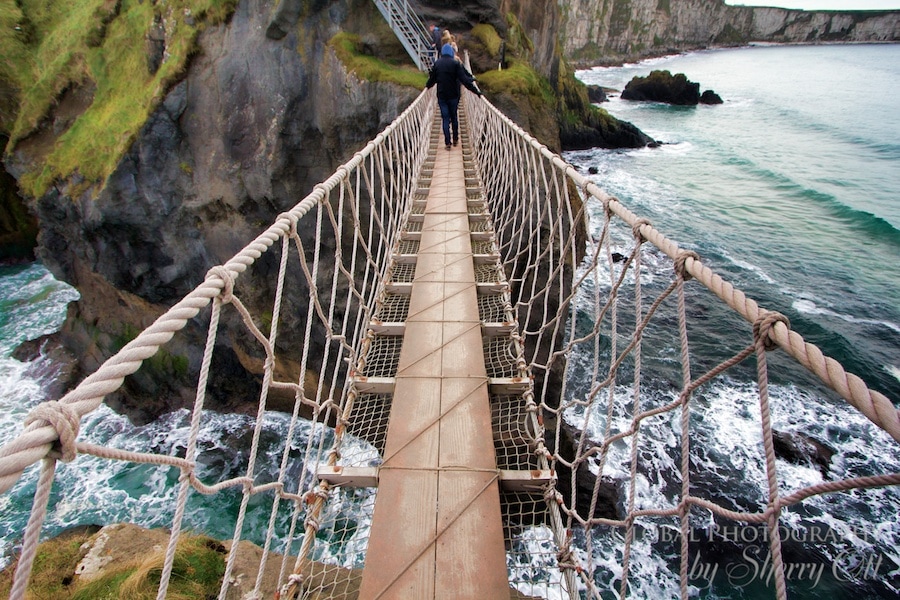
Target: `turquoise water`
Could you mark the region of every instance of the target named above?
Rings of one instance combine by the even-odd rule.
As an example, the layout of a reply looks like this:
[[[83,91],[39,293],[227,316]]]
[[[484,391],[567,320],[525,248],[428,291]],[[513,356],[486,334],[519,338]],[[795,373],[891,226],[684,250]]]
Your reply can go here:
[[[616,93],[604,107],[614,116],[631,122],[664,144],[656,149],[568,152],[565,158],[602,187],[686,249],[697,251],[707,264],[764,307],[787,314],[794,329],[897,404],[900,398],[900,45],[770,46],[692,53],[612,68],[597,68],[577,73],[584,82],[621,90],[631,78],[659,68],[681,73],[723,97],[724,105],[684,107],[622,101]],[[896,598],[900,590],[899,524],[900,494],[894,489],[815,498],[787,511],[780,522],[807,539],[786,545],[786,562],[795,568],[787,586],[792,598]],[[697,392],[693,400],[692,492],[740,511],[765,505],[765,468],[760,455],[759,410],[751,364]],[[775,429],[808,434],[835,449],[828,478],[900,471],[900,453],[896,443],[800,369],[773,353],[771,398]],[[766,577],[766,545],[756,542],[733,544],[736,530],[750,538],[752,530],[742,526],[710,539],[710,518],[695,510],[697,537],[690,545],[692,596],[707,598],[772,598],[774,588]],[[638,557],[631,571],[635,598],[677,598],[677,521],[644,520],[638,529]],[[647,508],[677,502],[680,480],[671,474],[679,462],[677,417],[659,419],[646,424],[636,504]],[[710,299],[697,293],[689,307],[693,369],[708,368],[746,344],[748,326]],[[667,332],[650,327],[647,334],[645,366],[656,377],[642,385],[642,395],[659,404],[674,399],[671,381],[679,381],[675,339]],[[781,493],[825,480],[818,468],[778,461]],[[603,587],[615,582],[618,556],[615,544],[596,542],[597,582]],[[649,253],[646,289],[662,288],[671,278],[670,265]],[[612,477],[627,475],[628,447],[615,447],[605,473]],[[593,356],[587,351],[572,356],[572,381],[583,379]],[[593,417],[589,428],[601,439],[605,419]],[[613,238],[626,253],[630,232],[620,231]],[[582,327],[588,325],[590,304],[585,300]],[[594,284],[609,287],[600,276]],[[589,206],[599,218],[601,207]],[[810,565],[799,577],[801,564]]]
[[[585,81],[621,89],[631,77],[660,67],[681,73],[722,95],[725,105],[690,108],[628,103],[615,99],[604,107],[665,143],[658,149],[572,152],[565,157],[584,171],[596,167],[595,181],[684,247],[700,252],[704,261],[765,306],[788,314],[794,328],[892,399],[900,398],[900,109],[900,46],[836,46],[832,47],[764,47],[690,54],[633,65],[580,72]],[[835,530],[839,543],[814,548],[818,565],[843,565],[840,550],[858,559],[858,533],[869,530],[871,555],[882,559],[872,582],[862,574],[847,581],[791,582],[791,598],[895,598],[900,587],[900,524],[900,495],[892,489],[813,499],[785,517],[786,524],[809,531]],[[755,506],[764,498],[764,468],[758,461],[758,408],[751,374],[740,371],[696,395],[696,417],[696,491],[727,504]],[[154,527],[170,523],[176,470],[119,464],[82,457],[61,468],[48,519],[47,535],[74,525],[126,520]],[[14,437],[30,407],[41,401],[41,369],[9,358],[17,343],[57,329],[76,291],[52,279],[40,265],[0,269],[0,442]],[[822,392],[815,382],[790,367],[775,366],[772,392],[776,428],[803,431],[836,447],[833,476],[900,470],[900,454],[888,436],[872,433],[865,418]],[[82,425],[82,440],[133,450],[183,453],[189,416],[181,411],[139,428],[103,407]],[[665,523],[642,523],[632,570],[634,598],[677,598],[677,566],[666,543]],[[251,420],[241,415],[207,415],[199,441],[207,454],[200,475],[207,483],[241,474]],[[672,497],[680,483],[670,478],[678,424],[664,420],[647,424],[640,502]],[[230,539],[239,495],[227,493],[211,499],[194,494],[186,516],[189,527]],[[692,346],[701,362],[725,356],[733,322],[723,321],[724,312],[711,301],[692,325]],[[21,536],[36,475],[31,469],[12,494],[0,498],[0,564]],[[772,598],[764,582],[726,582],[721,571],[714,587],[692,578],[695,596],[710,598]],[[264,428],[260,481],[275,478],[288,418],[270,414]],[[818,469],[778,461],[785,490],[823,481]],[[252,502],[245,535],[262,544],[271,508],[269,499]],[[678,367],[662,352],[645,360],[659,369],[659,382],[647,381],[646,394],[666,398],[668,374]],[[617,573],[615,548],[594,548],[600,582]],[[310,438],[329,434],[310,425],[291,442],[292,454],[300,457]],[[652,280],[668,282],[670,268],[650,255],[645,262]],[[361,511],[348,517],[364,539],[366,523]],[[571,363],[576,379],[586,357],[574,354]],[[739,564],[703,556],[708,564]],[[628,458],[611,462],[612,476]],[[292,471],[289,479],[302,480],[306,475]],[[590,423],[601,432],[603,422]]]
[[[726,102],[718,106],[680,107],[615,100],[603,106],[617,117],[628,120],[665,144],[662,148],[633,151],[568,153],[567,158],[577,166],[599,168],[596,181],[672,238],[698,252],[713,268],[723,269],[735,284],[766,306],[787,314],[796,329],[878,390],[895,399],[900,398],[900,102],[900,45],[761,47],[697,53],[616,68],[579,72],[583,81],[621,89],[630,78],[659,68],[684,73],[704,89],[714,89]]]

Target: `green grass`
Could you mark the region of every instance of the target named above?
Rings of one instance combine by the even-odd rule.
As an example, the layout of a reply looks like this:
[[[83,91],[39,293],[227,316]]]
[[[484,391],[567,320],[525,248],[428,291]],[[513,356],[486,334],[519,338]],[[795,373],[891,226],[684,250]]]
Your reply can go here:
[[[360,50],[361,44],[359,35],[342,32],[337,34],[329,40],[328,44],[335,52],[337,56],[346,69],[361,79],[374,82],[388,82],[400,85],[419,89],[424,88],[427,78],[426,74],[411,66],[390,64],[376,57],[364,54]]]
[[[110,569],[101,577],[88,582],[81,582],[73,575],[82,555],[81,546],[92,537],[90,531],[76,531],[44,542],[38,547],[26,596],[30,600],[117,600],[124,598],[135,600],[155,600],[164,560],[164,550],[143,556],[134,563]],[[216,597],[225,568],[225,549],[221,544],[205,536],[182,537],[177,547],[167,599],[184,600]],[[13,567],[9,567],[0,573],[0,595],[5,598],[11,590]]]
[[[171,600],[186,600],[216,597],[225,568],[224,549],[216,542],[206,537],[192,537],[180,541],[176,552],[170,584],[166,597]],[[161,551],[157,554],[146,557],[141,563],[134,566],[112,571],[104,576],[78,587],[72,595],[70,600],[117,600],[121,598],[136,600],[155,600],[165,554]]]
[[[480,42],[491,56],[498,56],[500,52],[500,48],[502,40],[494,27],[488,24],[478,24],[471,30],[471,35]]]
[[[483,91],[494,94],[505,93],[532,98],[534,103],[541,103],[552,109],[556,106],[556,98],[547,80],[526,63],[519,60],[510,60],[508,69],[500,70],[494,70],[483,73],[478,76],[478,82]]]
[[[20,184],[29,195],[40,196],[58,178],[78,172],[90,183],[104,182],[133,142],[141,126],[169,88],[183,73],[199,33],[206,25],[223,21],[233,10],[237,0],[173,0],[163,3],[135,0],[82,0],[75,3],[39,0],[0,0],[0,21],[19,23],[19,30],[6,28],[0,36],[0,50],[11,53],[0,69],[0,76],[18,91],[18,111],[11,123],[1,123],[9,128],[8,152],[37,129],[67,89],[82,86],[94,89],[92,104],[55,141],[42,161],[42,168],[21,177]],[[166,29],[166,58],[155,74],[149,71],[145,41],[155,19]]]

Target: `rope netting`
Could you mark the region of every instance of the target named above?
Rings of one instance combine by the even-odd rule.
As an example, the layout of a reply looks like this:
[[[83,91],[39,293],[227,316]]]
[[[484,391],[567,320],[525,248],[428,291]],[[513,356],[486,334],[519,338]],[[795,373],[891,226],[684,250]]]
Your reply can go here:
[[[863,494],[872,488],[900,485],[900,472],[844,472],[845,476],[790,488],[783,477],[785,464],[777,458],[773,414],[782,385],[771,386],[772,373],[813,373],[823,384],[821,394],[807,397],[812,410],[836,411],[838,395],[867,418],[872,443],[893,444],[900,439],[900,419],[894,405],[795,333],[782,315],[765,310],[581,175],[486,102],[465,94],[466,152],[472,152],[475,172],[465,174],[482,315],[485,357],[491,380],[491,406],[498,471],[540,474],[541,485],[506,483],[501,494],[510,584],[520,597],[688,597],[697,593],[697,532],[730,531],[728,543],[743,541],[743,527],[757,527],[770,557],[770,576],[777,598],[786,598],[792,569],[782,552],[783,540],[803,525],[795,509],[829,493]],[[41,462],[31,516],[23,536],[11,598],[24,598],[59,461],[72,461],[78,454],[178,469],[180,476],[158,598],[165,598],[191,497],[240,494],[219,598],[227,596],[245,539],[247,514],[262,505],[267,518],[251,597],[356,597],[365,557],[376,486],[392,397],[389,381],[399,349],[395,327],[409,308],[401,289],[411,282],[415,235],[434,141],[434,94],[424,93],[386,130],[225,265],[211,269],[204,282],[62,399],[34,408],[21,435],[0,449],[0,491],[7,493],[29,466]],[[80,421],[189,323],[203,320],[206,338],[185,450],[166,454],[128,452],[77,440]],[[261,366],[257,407],[241,476],[220,478],[206,468],[200,434],[213,381],[223,376],[211,370],[222,336],[252,338],[247,351]],[[749,462],[736,474],[721,468],[741,440],[729,442],[729,419],[751,420],[757,428]],[[268,427],[273,396],[292,398],[292,411],[273,443]],[[714,317],[733,332],[727,339],[704,339],[692,323]],[[723,386],[742,393],[739,406],[716,400]],[[330,483],[324,473],[342,474],[341,484]],[[727,474],[739,491],[726,493]],[[486,260],[499,253],[501,267]],[[273,291],[264,302],[260,290]]]
[[[876,447],[891,447],[900,439],[900,419],[893,403],[793,331],[785,316],[762,308],[707,267],[696,253],[684,250],[535,140],[489,103],[469,99],[466,105],[474,149],[522,337],[544,430],[543,440],[558,485],[545,491],[562,513],[566,534],[556,536],[559,568],[578,574],[577,590],[561,585],[552,597],[686,597],[759,584],[765,596],[788,597],[788,581],[832,570],[839,581],[880,578],[888,594],[896,593],[896,576],[862,571],[874,559],[856,555],[860,550],[887,555],[889,565],[898,566],[894,551],[860,539],[878,528],[893,536],[893,517],[860,517],[853,525],[823,518],[821,505],[805,506],[822,495],[845,491],[846,504],[878,507],[880,499],[865,492],[900,483],[895,461],[886,468],[861,458],[858,469],[846,464],[838,472],[812,476],[798,486],[783,476],[796,468],[777,457],[776,447],[786,434],[774,429],[776,405],[780,424],[802,420],[777,404],[796,391],[789,382],[795,376],[817,391],[800,395],[811,422],[834,413],[852,419],[861,412],[861,439]],[[712,340],[701,322],[712,319],[730,335]],[[817,553],[816,562],[796,563],[798,552]],[[809,449],[817,442],[789,431]],[[751,432],[736,430],[736,422],[751,424]],[[772,400],[773,378],[777,379],[778,402]],[[792,556],[787,561],[782,550],[789,540]]]
[[[357,513],[370,512],[375,491],[334,490],[315,476],[320,465],[367,465],[378,457],[378,423],[365,423],[369,409],[385,402],[377,396],[358,400],[346,390],[372,339],[366,330],[382,304],[391,256],[400,242],[401,223],[410,208],[419,172],[427,155],[435,103],[433,94],[424,94],[368,145],[226,264],[212,269],[200,285],[59,401],[40,404],[28,417],[23,433],[0,450],[0,491],[7,493],[28,466],[43,462],[29,522],[24,533],[11,598],[24,598],[58,461],[72,461],[78,454],[180,468],[177,500],[157,598],[166,598],[176,547],[182,531],[188,497],[195,492],[209,496],[237,489],[242,496],[234,517],[234,532],[219,597],[225,598],[239,552],[249,505],[271,504],[253,597],[302,576],[307,589],[312,578],[319,587],[349,585],[363,563],[367,529],[352,518],[324,506],[328,498]],[[205,318],[208,326],[186,448],[180,456],[129,452],[77,441],[80,420],[99,405],[191,320]],[[212,481],[200,479],[204,448],[197,443],[211,382],[224,375],[211,372],[218,336],[236,335],[223,323],[243,323],[243,337],[257,344],[249,350],[263,366],[256,416],[242,476]],[[278,432],[280,439],[262,449],[268,414],[267,401],[273,394],[294,398],[289,424]],[[277,583],[263,578],[271,556],[278,556]],[[257,299],[259,289],[273,289],[273,296],[261,303]],[[262,473],[259,465],[274,458],[281,464]],[[351,413],[360,423],[346,431]],[[286,353],[283,348],[300,347],[299,355]]]

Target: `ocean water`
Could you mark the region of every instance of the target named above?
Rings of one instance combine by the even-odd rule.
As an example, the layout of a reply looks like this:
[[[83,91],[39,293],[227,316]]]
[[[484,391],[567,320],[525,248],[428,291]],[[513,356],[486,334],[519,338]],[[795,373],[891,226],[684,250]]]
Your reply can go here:
[[[787,315],[793,328],[896,403],[900,402],[900,103],[900,45],[848,46],[766,46],[692,53],[620,66],[579,71],[582,81],[621,91],[631,78],[659,68],[683,74],[723,97],[723,105],[689,107],[622,101],[614,91],[603,107],[663,143],[658,149],[569,151],[564,158],[684,248],[698,252],[705,263],[765,307]],[[900,524],[900,490],[888,489],[812,498],[784,513],[781,522],[794,537],[786,546],[790,598],[896,598],[900,592]],[[692,492],[735,510],[759,510],[766,499],[765,466],[762,460],[754,370],[752,363],[699,390],[692,400]],[[771,354],[771,400],[775,429],[806,434],[836,450],[827,474],[811,466],[778,461],[781,494],[829,479],[900,471],[899,446],[803,370]],[[768,575],[767,548],[754,528],[715,520],[695,510],[690,551],[692,596],[708,598],[772,598],[774,588]],[[681,482],[678,476],[680,433],[678,416],[650,420],[644,427],[636,506],[646,508],[676,505]],[[678,597],[677,521],[639,520],[637,558],[629,574],[635,598]],[[695,293],[688,309],[694,376],[746,345],[749,327],[711,299]],[[680,381],[676,339],[668,332],[650,327],[645,345],[643,394],[652,406],[676,399],[672,383]],[[620,578],[616,545],[604,540],[593,549],[597,583],[606,587]],[[651,250],[645,260],[645,287],[662,289],[671,279],[670,263]],[[587,381],[594,350],[584,349],[571,356],[570,382]],[[603,474],[616,478],[628,474],[628,446],[614,446]],[[575,327],[590,326],[591,300],[584,296]],[[613,241],[624,254],[630,247],[630,231],[613,231]],[[601,440],[606,416],[592,416],[587,427]],[[597,274],[590,286],[610,287],[609,275]],[[567,418],[578,423],[583,414],[571,410]],[[626,414],[612,428],[628,428]],[[572,397],[586,392],[573,384]],[[619,391],[623,398],[631,393],[626,384]],[[602,207],[588,206],[599,219]]]
[[[695,53],[630,65],[579,72],[582,80],[621,90],[630,78],[658,67],[681,73],[722,95],[725,105],[684,108],[613,100],[603,106],[616,116],[632,122],[664,144],[657,149],[570,152],[565,158],[584,171],[596,167],[595,181],[680,244],[699,253],[704,261],[764,306],[787,314],[794,328],[891,399],[900,399],[900,109],[900,46],[764,47]],[[823,566],[819,580],[797,577],[790,584],[791,598],[896,598],[900,587],[900,494],[895,490],[876,490],[811,499],[782,518],[793,530],[831,536],[827,543],[792,544],[792,560]],[[759,459],[758,407],[752,372],[738,370],[695,395],[695,477],[694,490],[730,507],[755,510],[765,497],[765,470]],[[112,463],[84,457],[60,468],[45,534],[50,535],[75,525],[126,520],[146,526],[165,526],[171,521],[176,470]],[[54,280],[40,265],[0,269],[0,443],[16,435],[28,410],[42,400],[40,365],[24,365],[9,357],[17,343],[57,329],[76,291]],[[800,371],[773,358],[772,402],[776,429],[805,432],[836,449],[830,475],[839,477],[900,470],[898,445]],[[737,551],[728,544],[753,530],[727,530],[705,543],[701,532],[711,523],[699,516],[693,549],[700,565],[691,580],[692,596],[708,598],[773,598],[762,555],[740,553],[765,546],[742,539]],[[662,599],[678,597],[675,522],[641,520],[630,576],[633,598]],[[186,445],[189,415],[181,411],[139,428],[104,407],[84,422],[81,439],[128,449],[177,453]],[[662,418],[646,423],[636,504],[647,507],[675,501],[680,483],[674,476],[679,436],[677,418]],[[241,415],[207,415],[199,443],[208,451],[200,476],[205,482],[239,475],[251,421]],[[731,342],[729,332],[740,324],[714,302],[701,300],[690,333],[699,364],[714,363],[744,343]],[[186,517],[188,527],[230,539],[239,495],[226,492],[210,499],[193,493]],[[0,497],[0,565],[20,540],[37,474],[31,468],[10,495]],[[678,369],[663,331],[649,330],[646,362],[657,374],[643,386],[647,397],[668,401]],[[270,414],[265,421],[258,481],[276,478],[288,418]],[[598,536],[590,550],[598,584],[606,587],[620,575],[616,545]],[[346,498],[355,511],[343,516],[339,544],[351,548],[366,535],[365,506],[371,498]],[[824,480],[818,468],[779,461],[783,492]],[[272,506],[267,501],[252,502],[244,534],[261,544]],[[292,456],[300,457],[330,433],[311,424],[290,440]],[[669,281],[668,263],[650,252],[645,261],[649,287]],[[570,357],[571,381],[582,381],[594,358],[588,350]],[[624,475],[628,448],[616,446],[604,474]],[[577,327],[590,325],[591,302],[581,297]],[[588,429],[598,438],[605,422],[592,416]],[[360,562],[362,554],[350,552],[347,567]],[[616,240],[625,249],[628,233],[619,231]],[[292,472],[289,479],[303,481],[309,473]],[[597,276],[588,286],[610,286]],[[290,516],[282,510],[278,523],[286,523]]]

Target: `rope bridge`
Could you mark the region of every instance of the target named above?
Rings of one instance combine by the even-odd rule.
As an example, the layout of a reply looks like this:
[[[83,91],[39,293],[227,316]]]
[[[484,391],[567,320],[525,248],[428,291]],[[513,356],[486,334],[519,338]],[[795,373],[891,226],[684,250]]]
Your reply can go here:
[[[765,529],[776,597],[786,598],[790,569],[781,552],[787,510],[817,495],[900,484],[900,473],[862,474],[788,490],[778,471],[771,413],[768,354],[807,370],[870,420],[872,436],[900,441],[900,418],[893,404],[794,332],[785,317],[762,308],[707,267],[695,253],[684,250],[585,178],[488,103],[465,93],[462,170],[474,279],[489,405],[494,461],[489,467],[434,467],[485,475],[474,496],[499,495],[509,598],[642,597],[633,582],[649,530],[673,533],[672,578],[682,599],[693,593],[690,543],[697,529],[727,523],[758,524]],[[212,269],[201,284],[60,401],[41,404],[32,411],[20,436],[0,448],[0,491],[8,493],[26,468],[40,461],[40,474],[10,597],[24,599],[59,460],[74,461],[79,454],[179,469],[179,489],[157,598],[166,597],[189,496],[236,489],[242,495],[218,598],[228,595],[250,503],[270,502],[270,516],[251,597],[261,598],[277,589],[280,598],[387,597],[403,573],[367,586],[368,544],[380,527],[372,522],[395,421],[401,418],[398,367],[416,296],[409,290],[420,278],[423,220],[430,187],[436,186],[437,122],[434,94],[424,92],[394,123],[226,264]],[[200,367],[185,456],[127,452],[78,441],[79,421],[197,318],[206,323],[206,343]],[[219,335],[240,326],[262,365],[257,414],[243,477],[203,482],[199,468],[204,450],[198,442]],[[730,501],[708,489],[707,449],[699,446],[698,422],[715,409],[701,392],[728,378],[755,382],[760,438],[758,458],[765,480],[756,507]],[[260,441],[270,396],[293,397],[293,407],[275,479],[260,478]],[[732,337],[715,346],[722,356],[699,359],[690,351],[689,318],[694,306],[727,306]],[[471,507],[464,503],[422,541],[433,546]],[[662,346],[672,373],[660,378],[653,370]],[[260,288],[274,290],[264,306],[254,295]],[[668,281],[659,282],[660,265],[669,265]],[[669,483],[660,488],[647,484],[658,476]],[[391,466],[391,477],[403,477],[404,467]],[[667,440],[656,444],[660,421]],[[657,378],[670,382],[662,394]]]

